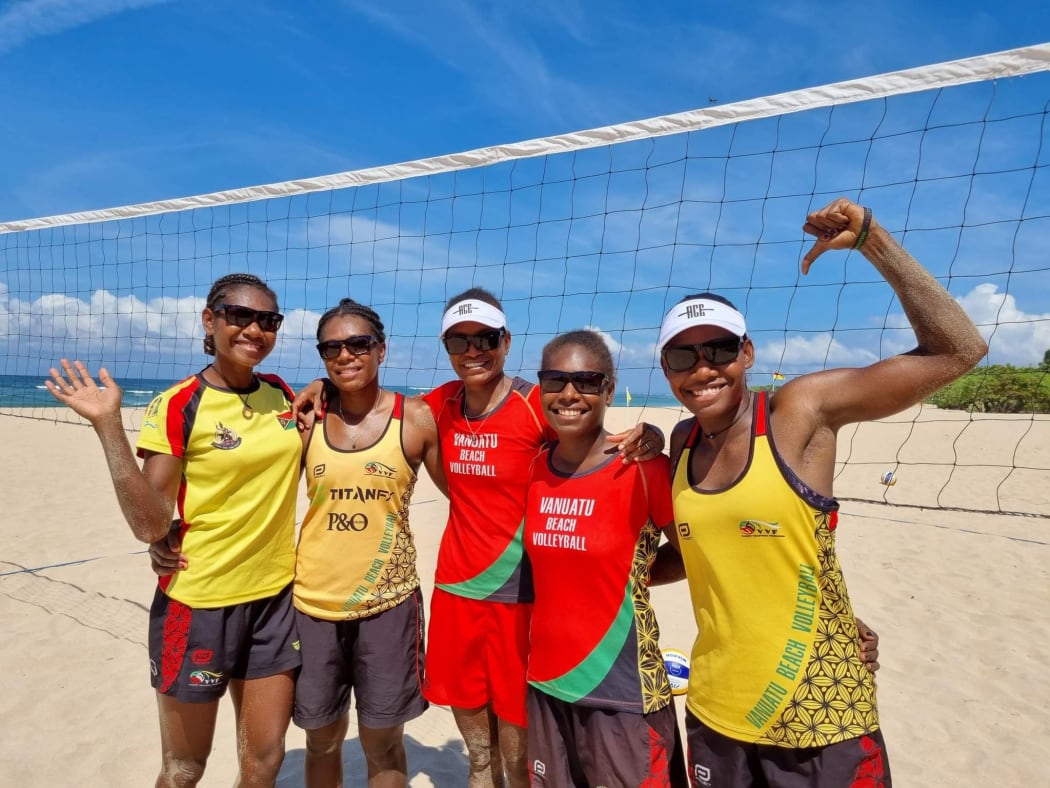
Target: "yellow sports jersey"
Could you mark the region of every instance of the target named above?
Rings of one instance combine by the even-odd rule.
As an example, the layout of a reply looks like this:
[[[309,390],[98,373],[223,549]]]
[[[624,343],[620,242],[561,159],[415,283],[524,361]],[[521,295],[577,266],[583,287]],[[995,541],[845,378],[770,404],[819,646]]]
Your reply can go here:
[[[372,446],[357,450],[334,449],[327,440],[323,417],[311,436],[305,459],[310,506],[300,529],[293,600],[297,609],[313,617],[328,620],[344,620],[368,617],[401,603],[419,587],[414,544],[408,518],[409,503],[417,477],[403,451],[402,436],[404,397],[397,393],[392,416],[381,438]]]
[[[140,457],[146,450],[182,458],[183,470],[176,508],[182,523],[182,551],[190,562],[187,569],[160,579],[160,587],[171,597],[193,608],[216,608],[273,596],[290,583],[294,572],[294,543],[298,477],[302,444],[289,410],[291,391],[278,376],[256,374],[256,388],[245,396],[209,385],[199,374],[185,380],[157,396],[146,410],[137,446]],[[246,419],[244,396],[252,416]]]
[[[813,492],[780,460],[766,427],[768,413],[764,391],[756,396],[750,461],[740,479],[726,489],[705,492],[692,487],[688,468],[697,433],[695,428],[675,468],[673,487],[675,518],[699,632],[692,651],[687,706],[702,722],[723,735],[742,741],[796,748],[821,746],[865,735],[878,728],[874,681],[859,659],[854,618],[836,553],[834,536],[838,503]]]

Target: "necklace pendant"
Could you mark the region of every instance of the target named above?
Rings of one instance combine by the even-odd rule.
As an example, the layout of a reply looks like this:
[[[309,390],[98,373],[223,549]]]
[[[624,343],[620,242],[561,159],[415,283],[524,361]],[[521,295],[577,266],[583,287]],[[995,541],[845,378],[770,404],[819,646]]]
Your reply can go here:
[[[251,420],[254,414],[254,410],[248,403],[244,403],[242,410],[242,417],[247,420]]]

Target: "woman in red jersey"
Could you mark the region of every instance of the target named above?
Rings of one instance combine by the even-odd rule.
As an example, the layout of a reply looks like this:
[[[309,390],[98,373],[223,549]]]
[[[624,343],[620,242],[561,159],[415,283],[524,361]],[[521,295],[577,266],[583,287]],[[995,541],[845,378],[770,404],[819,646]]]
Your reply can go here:
[[[581,330],[559,335],[544,348],[539,379],[543,415],[557,433],[557,440],[534,460],[530,471],[523,540],[531,567],[535,592],[528,660],[528,758],[532,786],[685,786],[687,782],[675,707],[659,644],[659,629],[647,590],[662,534],[675,541],[668,458],[662,454],[651,462],[626,465],[619,462],[603,425],[606,409],[612,402],[616,379],[613,358],[603,338],[595,331]]]
[[[204,351],[215,358],[206,368],[162,393],[147,407],[137,447],[143,462],[140,470],[122,425],[120,389],[105,368],[99,370],[100,389],[82,363],[62,360],[63,373],[53,368],[46,387],[60,401],[91,422],[102,443],[120,505],[134,536],[147,544],[167,536],[174,512],[183,553],[194,568],[161,578],[150,613],[149,650],[151,672],[160,710],[162,765],[156,786],[192,786],[201,781],[211,749],[219,700],[228,686],[235,704],[240,785],[274,785],[284,756],[284,738],[292,712],[293,676],[300,663],[295,637],[291,587],[294,570],[294,532],[301,443],[289,410],[292,392],[280,378],[254,370],[272,351],[282,319],[274,292],[254,275],[230,274],[213,283],[203,311]]]
[[[485,289],[471,288],[449,300],[442,318],[441,337],[457,378],[424,396],[437,420],[450,498],[449,518],[440,544],[432,601],[425,697],[433,703],[450,706],[468,749],[471,786],[503,785],[504,775],[511,786],[527,786],[525,680],[532,592],[528,563],[523,560],[522,530],[528,470],[535,455],[554,434],[543,419],[538,386],[518,377],[505,375],[504,366],[512,339],[500,301]],[[655,428],[639,425],[628,433],[612,436],[626,462],[653,457],[663,449],[663,436]]]

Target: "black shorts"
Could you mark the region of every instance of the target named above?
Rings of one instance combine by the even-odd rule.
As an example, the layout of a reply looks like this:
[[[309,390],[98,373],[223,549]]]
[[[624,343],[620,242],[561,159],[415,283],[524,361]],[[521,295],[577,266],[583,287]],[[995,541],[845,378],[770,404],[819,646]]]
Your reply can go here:
[[[218,608],[191,608],[169,597],[158,588],[151,607],[149,630],[149,653],[152,686],[160,693],[184,702],[212,702],[224,694],[230,679],[251,679],[272,676],[297,668],[300,660],[293,613],[291,584],[277,595],[250,602]]]
[[[687,713],[688,769],[693,788],[750,788],[754,786],[775,786],[779,788],[891,788],[892,783],[882,732],[878,730],[860,737],[819,747],[797,749],[743,742],[724,736],[705,725],[691,713]]]
[[[293,719],[297,726],[309,730],[321,728],[337,720],[348,710],[351,688],[355,696],[359,724],[378,729],[395,727],[421,715],[429,707],[422,694],[424,663],[424,618],[421,592],[417,588],[413,594],[391,609],[365,618],[346,621],[331,621],[314,618],[296,610],[295,615],[301,644],[302,668],[296,683]]]
[[[557,699],[531,686],[528,690],[528,753],[530,780],[533,787],[600,786],[631,788],[642,786],[649,788],[685,788],[687,784],[680,734],[673,702],[658,711],[647,714],[587,707]]]

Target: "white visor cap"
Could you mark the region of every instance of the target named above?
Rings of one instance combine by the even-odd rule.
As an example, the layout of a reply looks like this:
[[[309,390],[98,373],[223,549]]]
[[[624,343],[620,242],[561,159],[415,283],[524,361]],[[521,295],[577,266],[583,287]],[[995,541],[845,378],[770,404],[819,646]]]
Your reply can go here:
[[[676,304],[667,313],[662,323],[658,343],[658,351],[662,351],[667,344],[676,336],[687,329],[697,326],[714,326],[722,328],[739,337],[743,337],[747,332],[744,316],[735,308],[719,301],[702,298],[694,298]]]
[[[506,316],[500,309],[488,303],[473,299],[467,299],[453,304],[442,316],[440,337],[443,337],[452,326],[463,322],[475,322],[495,329],[506,328]]]

